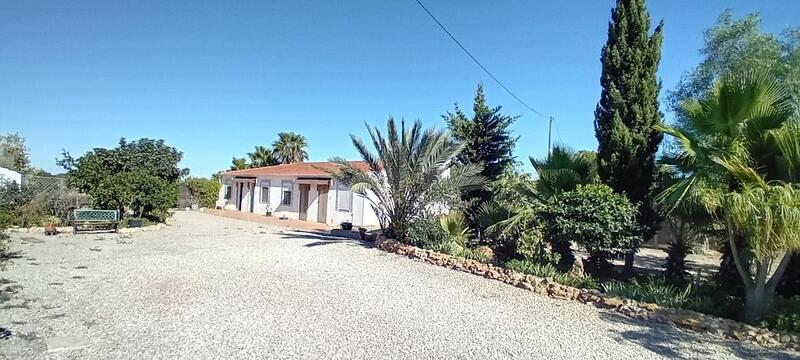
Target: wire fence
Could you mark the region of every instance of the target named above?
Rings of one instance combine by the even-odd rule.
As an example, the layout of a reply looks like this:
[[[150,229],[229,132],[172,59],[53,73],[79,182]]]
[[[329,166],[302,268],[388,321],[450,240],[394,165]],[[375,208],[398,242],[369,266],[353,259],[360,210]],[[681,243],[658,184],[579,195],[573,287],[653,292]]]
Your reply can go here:
[[[52,192],[66,189],[65,177],[29,175],[22,175],[22,185],[26,187],[36,194]]]

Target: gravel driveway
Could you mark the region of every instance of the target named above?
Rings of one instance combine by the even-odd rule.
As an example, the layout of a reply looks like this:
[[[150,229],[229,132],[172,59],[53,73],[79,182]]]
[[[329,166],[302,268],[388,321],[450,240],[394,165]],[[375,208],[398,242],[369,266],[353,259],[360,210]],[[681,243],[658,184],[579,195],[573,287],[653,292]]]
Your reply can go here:
[[[110,234],[65,234],[54,237],[19,233],[14,235],[14,248],[22,252],[1,276],[7,278],[3,294],[10,296],[0,311],[0,325],[10,329],[14,335],[0,342],[0,358],[104,359],[133,358],[351,358],[369,359],[522,358],[572,359],[583,358],[643,359],[648,358],[789,358],[791,354],[745,346],[665,326],[632,320],[579,303],[552,299],[480,277],[428,265],[365,247],[358,241],[340,240],[193,212],[177,212],[175,225],[159,231],[134,233],[129,236]]]

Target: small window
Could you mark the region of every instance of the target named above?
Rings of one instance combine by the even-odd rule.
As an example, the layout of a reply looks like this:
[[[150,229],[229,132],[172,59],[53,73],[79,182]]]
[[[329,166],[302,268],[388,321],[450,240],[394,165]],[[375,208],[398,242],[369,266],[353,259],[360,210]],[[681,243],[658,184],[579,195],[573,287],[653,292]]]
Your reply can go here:
[[[292,195],[293,183],[290,181],[283,181],[282,184],[282,205],[291,205],[292,203]]]
[[[268,204],[269,202],[269,197],[270,181],[266,180],[268,181],[262,181],[261,183],[260,202],[264,204]]]
[[[260,202],[265,204],[268,203],[269,203],[269,187],[265,187],[263,185],[261,188],[261,198]]]
[[[231,197],[231,186],[229,185],[225,185],[224,198],[225,200],[229,200]]]
[[[340,183],[337,185],[336,196],[337,211],[345,211],[349,212],[352,208],[352,195],[351,186],[344,184]]]

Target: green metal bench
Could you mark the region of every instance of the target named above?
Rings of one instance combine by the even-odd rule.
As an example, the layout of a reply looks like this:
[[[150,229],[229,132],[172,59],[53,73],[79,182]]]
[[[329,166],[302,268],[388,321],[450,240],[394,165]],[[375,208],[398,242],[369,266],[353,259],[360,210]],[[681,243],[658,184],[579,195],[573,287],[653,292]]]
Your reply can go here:
[[[116,232],[118,231],[119,215],[117,210],[78,209],[77,209],[75,209],[73,213],[73,231],[76,235],[79,230],[79,226],[83,230],[98,230],[98,228],[102,228]]]

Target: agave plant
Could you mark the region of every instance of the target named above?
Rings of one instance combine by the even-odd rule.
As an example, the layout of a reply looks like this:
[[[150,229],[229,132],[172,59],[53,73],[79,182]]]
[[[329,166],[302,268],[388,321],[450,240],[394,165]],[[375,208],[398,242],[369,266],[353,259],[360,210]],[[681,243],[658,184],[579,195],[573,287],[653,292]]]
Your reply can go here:
[[[363,171],[350,162],[338,157],[331,160],[340,166],[331,172],[332,176],[343,182],[351,185],[352,191],[365,197],[370,203],[386,233],[400,241],[406,241],[408,237],[408,226],[414,220],[442,209],[447,206],[449,200],[457,199],[463,190],[483,187],[487,181],[480,175],[481,168],[473,165],[453,166],[453,159],[463,150],[463,145],[453,140],[448,133],[431,129],[423,131],[421,123],[417,121],[408,129],[402,120],[399,130],[394,119],[390,117],[387,121],[387,131],[385,136],[376,127],[366,126],[376,152],[371,151],[359,137],[351,135],[352,143],[368,167],[367,171]]]
[[[681,146],[680,152],[668,155],[669,162],[685,176],[666,189],[657,199],[670,211],[701,209],[706,213],[721,219],[726,231],[733,262],[746,290],[745,319],[753,321],[762,316],[770,304],[777,285],[791,258],[791,252],[800,250],[800,192],[795,181],[800,167],[800,135],[797,124],[790,120],[792,112],[785,86],[763,74],[747,73],[728,76],[719,81],[708,95],[701,99],[688,101],[684,106],[689,122],[689,128],[681,129],[662,126],[664,132],[675,137]],[[750,250],[743,251],[743,245]]]

